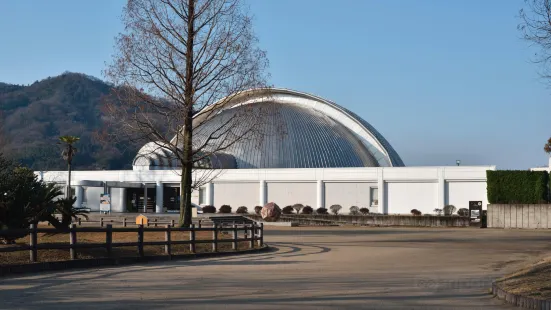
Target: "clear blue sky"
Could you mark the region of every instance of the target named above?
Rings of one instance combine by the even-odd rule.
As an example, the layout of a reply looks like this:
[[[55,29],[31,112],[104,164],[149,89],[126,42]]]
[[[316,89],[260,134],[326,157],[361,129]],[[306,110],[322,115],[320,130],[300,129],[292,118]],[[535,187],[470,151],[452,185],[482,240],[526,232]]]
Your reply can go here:
[[[449,0],[330,1],[314,0],[250,0],[251,10],[255,17],[255,27],[262,48],[267,50],[270,61],[271,84],[315,94],[334,101],[354,111],[376,127],[393,145],[407,165],[453,165],[458,158],[465,165],[494,164],[500,169],[522,169],[547,164],[547,158],[543,150],[543,144],[551,134],[549,123],[551,90],[538,75],[538,66],[530,61],[534,51],[515,28],[519,22],[518,12],[524,5],[523,0]],[[49,1],[14,0],[0,2],[0,81],[21,84],[27,84],[68,70],[102,77],[102,72],[112,53],[114,36],[123,29],[119,19],[124,1],[106,0],[85,1],[63,0]]]

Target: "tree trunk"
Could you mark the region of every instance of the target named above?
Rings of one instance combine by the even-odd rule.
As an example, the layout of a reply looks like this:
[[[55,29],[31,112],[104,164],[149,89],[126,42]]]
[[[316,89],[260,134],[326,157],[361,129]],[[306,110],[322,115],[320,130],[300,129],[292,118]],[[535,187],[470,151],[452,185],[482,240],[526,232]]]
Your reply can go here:
[[[189,0],[188,3],[187,39],[186,46],[186,66],[185,81],[184,104],[183,148],[183,157],[181,183],[180,206],[180,218],[179,225],[185,227],[190,227],[192,220],[192,211],[191,200],[192,182],[193,154],[192,146],[193,128],[192,122],[193,118],[194,90],[193,91],[194,59],[193,54],[195,31],[194,27],[195,17],[195,0]]]
[[[68,182],[66,192],[66,198],[72,197],[71,185],[71,177],[72,167],[71,163],[68,163]]]

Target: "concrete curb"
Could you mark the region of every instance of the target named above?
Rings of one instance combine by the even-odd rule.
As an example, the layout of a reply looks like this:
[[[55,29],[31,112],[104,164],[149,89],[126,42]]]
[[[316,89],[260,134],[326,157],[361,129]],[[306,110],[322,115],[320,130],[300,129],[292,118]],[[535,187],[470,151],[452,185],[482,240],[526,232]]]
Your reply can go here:
[[[0,267],[0,277],[6,277],[6,276],[40,272],[49,271],[56,271],[74,269],[90,268],[114,266],[165,261],[178,260],[191,260],[204,258],[232,256],[257,253],[270,251],[271,249],[266,243],[260,248],[226,252],[212,252],[166,256],[125,257],[121,258],[107,258],[87,259],[34,263]]]
[[[492,294],[496,297],[505,301],[510,304],[520,307],[528,309],[551,310],[551,300],[543,300],[511,293],[507,291],[502,288],[494,281],[492,284]]]

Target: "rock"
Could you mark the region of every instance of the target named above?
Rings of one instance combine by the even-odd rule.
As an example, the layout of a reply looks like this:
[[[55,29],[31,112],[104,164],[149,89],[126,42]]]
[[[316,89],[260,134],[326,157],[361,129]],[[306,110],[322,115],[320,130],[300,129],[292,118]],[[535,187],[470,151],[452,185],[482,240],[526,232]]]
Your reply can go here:
[[[278,205],[273,202],[270,202],[265,205],[260,212],[263,220],[267,222],[276,222],[279,218],[281,214],[281,210]]]

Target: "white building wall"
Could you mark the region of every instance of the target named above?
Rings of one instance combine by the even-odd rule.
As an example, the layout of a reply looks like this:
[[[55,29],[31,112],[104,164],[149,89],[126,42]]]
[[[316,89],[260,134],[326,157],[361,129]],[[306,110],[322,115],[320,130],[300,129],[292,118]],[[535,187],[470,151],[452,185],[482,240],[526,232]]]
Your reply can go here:
[[[341,204],[346,210],[353,205],[362,206],[370,202],[368,184],[378,187],[378,209],[372,211],[392,214],[406,213],[415,208],[425,213],[433,213],[434,208],[442,208],[445,203],[463,205],[465,200],[482,200],[486,206],[486,170],[495,170],[495,166],[451,166],[449,167],[405,167],[359,168],[281,169],[245,169],[223,170],[216,173],[215,184],[234,184],[213,186],[211,195],[215,205],[229,204],[233,207],[243,205],[250,207],[258,205],[263,199],[267,202],[273,201],[282,206],[300,203],[314,207],[319,205],[329,206],[334,203]],[[165,183],[179,183],[181,177],[177,172],[169,170],[159,170],[139,171],[127,170],[125,171],[74,171],[72,175],[75,184],[87,184],[91,181],[112,181],[147,184],[152,188],[157,181]],[[104,188],[85,186],[86,199],[89,207],[93,210],[99,210],[99,196]],[[48,182],[64,182],[68,173],[64,171],[43,172],[44,180]],[[198,203],[198,191],[193,192],[194,203]],[[116,191],[111,191],[114,196],[113,204],[117,204]]]
[[[315,206],[317,201],[317,192],[316,183],[312,182],[267,182],[267,192],[268,202],[274,202],[282,208],[288,205],[299,203],[304,205]]]
[[[238,207],[242,206],[246,206],[251,212],[258,203],[259,191],[259,187],[258,183],[248,182],[244,183],[240,182],[241,183],[214,183],[214,198],[213,205],[218,208],[221,206],[226,204],[231,206],[233,211],[237,210]]]
[[[434,213],[433,211],[437,206],[438,192],[437,194],[438,182],[389,182],[385,184],[385,199],[389,214],[410,214],[411,209],[416,209],[424,213]]]
[[[448,205],[448,204],[453,205],[458,209],[463,208],[469,208],[469,201],[482,201],[483,209],[486,210],[488,202],[487,199],[487,187],[486,182],[479,182],[457,181],[450,181],[446,183],[445,194],[446,200],[445,204]]]
[[[377,183],[355,182],[325,182],[325,200],[325,208],[328,208],[332,205],[337,204],[343,207],[340,213],[348,213],[351,206],[357,206],[360,208],[365,207],[369,207],[370,197],[370,187],[376,187]]]

